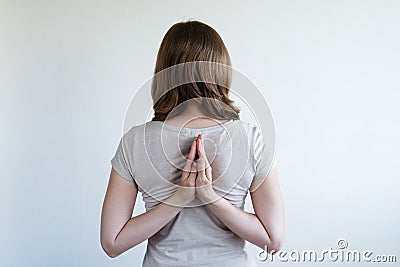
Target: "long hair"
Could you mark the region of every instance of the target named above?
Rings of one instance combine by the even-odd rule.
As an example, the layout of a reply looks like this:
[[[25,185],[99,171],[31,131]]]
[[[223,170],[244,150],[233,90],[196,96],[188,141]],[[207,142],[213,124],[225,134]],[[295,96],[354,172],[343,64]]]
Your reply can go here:
[[[202,111],[205,115],[215,119],[239,119],[239,115],[240,109],[234,105],[232,100],[229,97],[229,88],[231,85],[232,76],[231,61],[228,51],[220,35],[211,27],[199,21],[188,21],[175,23],[166,33],[161,43],[157,56],[156,64],[154,72],[156,79],[153,79],[151,91],[154,113],[153,121],[164,121],[168,116],[172,117],[178,114],[179,107],[183,107],[185,102],[196,101],[200,104]],[[188,65],[183,63],[198,63],[193,69],[181,68],[172,75],[168,71],[166,75],[157,75],[173,66]],[[169,86],[171,79],[181,78],[184,77],[192,77],[193,82],[182,84],[167,90],[165,88]],[[200,62],[218,63],[208,67]]]

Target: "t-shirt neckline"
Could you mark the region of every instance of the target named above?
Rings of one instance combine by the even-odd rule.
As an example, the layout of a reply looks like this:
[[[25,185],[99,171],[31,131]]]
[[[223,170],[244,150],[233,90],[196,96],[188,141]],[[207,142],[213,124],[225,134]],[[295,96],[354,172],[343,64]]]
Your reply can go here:
[[[200,132],[205,131],[203,132],[210,131],[220,129],[222,126],[223,128],[232,123],[236,120],[232,119],[225,122],[215,125],[207,127],[199,128],[194,128],[180,127],[168,124],[163,121],[152,121],[150,122],[156,123],[162,127],[164,129],[165,129],[177,132]]]

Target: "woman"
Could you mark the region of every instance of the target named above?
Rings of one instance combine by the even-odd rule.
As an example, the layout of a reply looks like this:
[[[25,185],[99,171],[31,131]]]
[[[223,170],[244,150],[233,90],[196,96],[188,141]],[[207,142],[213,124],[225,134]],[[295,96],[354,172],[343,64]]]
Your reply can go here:
[[[197,21],[175,23],[164,36],[157,57],[155,75],[171,67],[190,62],[214,62],[222,65],[215,68],[198,65],[191,69],[173,72],[194,77],[196,82],[183,83],[169,90],[165,90],[168,79],[154,79],[152,86],[154,117],[152,121],[133,127],[122,137],[115,155],[111,161],[112,167],[108,186],[102,210],[100,239],[102,246],[107,255],[113,258],[146,240],[149,240],[142,266],[255,266],[254,256],[248,254],[245,239],[272,254],[282,247],[284,232],[284,215],[282,199],[275,166],[268,162],[259,128],[239,119],[239,110],[229,97],[229,86],[231,82],[231,75],[229,67],[231,63],[227,49],[218,33],[208,25]],[[138,190],[145,201],[146,212],[131,218]],[[244,200],[249,191],[255,213],[244,212]],[[216,83],[204,82],[212,76]]]

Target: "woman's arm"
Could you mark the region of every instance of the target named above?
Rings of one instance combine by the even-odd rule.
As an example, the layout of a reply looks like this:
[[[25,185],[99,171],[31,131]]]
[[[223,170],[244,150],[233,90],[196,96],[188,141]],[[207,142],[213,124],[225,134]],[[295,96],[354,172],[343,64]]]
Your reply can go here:
[[[182,208],[161,203],[149,211],[132,218],[131,217],[137,194],[137,189],[136,184],[128,182],[112,169],[108,187],[103,205],[101,221],[101,230],[100,237],[102,247],[109,257],[113,258],[121,254],[131,248],[139,244],[153,235],[158,231],[181,211]]]
[[[228,200],[221,198],[209,204],[208,207],[230,230],[242,238],[271,253],[278,251],[282,248],[284,233],[284,209],[277,176],[275,168],[274,168],[257,190],[251,193],[252,200],[255,214],[244,211],[231,204]]]
[[[113,258],[146,240],[157,232],[179,213],[183,207],[195,199],[195,190],[194,186],[197,173],[197,169],[192,164],[195,156],[196,146],[195,140],[192,148],[181,178],[180,186],[176,193],[152,209],[135,217],[131,218],[137,195],[137,187],[135,183],[128,182],[124,179],[112,168],[110,178],[102,209],[100,238],[102,247],[109,257]]]
[[[284,232],[284,214],[282,198],[276,172],[276,168],[273,168],[260,186],[251,195],[254,208],[255,214],[244,211],[233,205],[227,200],[218,196],[214,191],[212,187],[212,173],[211,168],[205,156],[204,143],[200,134],[197,143],[197,149],[200,157],[197,164],[198,170],[198,176],[196,182],[196,194],[221,221],[233,232],[242,238],[271,253],[280,250],[283,242]]]
[[[268,234],[269,238],[267,245],[268,252],[280,250],[284,242],[285,230],[284,205],[279,183],[277,171],[276,167],[273,167],[270,172],[261,185],[255,191],[250,193],[254,210],[257,216],[262,223]]]

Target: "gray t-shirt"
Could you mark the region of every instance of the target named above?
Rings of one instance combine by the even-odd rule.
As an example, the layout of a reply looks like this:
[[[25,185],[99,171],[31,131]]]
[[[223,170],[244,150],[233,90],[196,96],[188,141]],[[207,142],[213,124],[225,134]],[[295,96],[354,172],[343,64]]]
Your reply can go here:
[[[212,167],[213,185],[215,192],[240,209],[244,210],[244,202],[248,192],[254,192],[269,172],[274,161],[273,149],[269,148],[264,140],[258,127],[252,124],[238,120],[231,120],[218,125],[198,129],[177,127],[158,121],[151,121],[131,128],[121,139],[115,155],[111,161],[112,166],[119,175],[128,181],[136,183],[144,201],[146,210],[150,210],[162,201],[174,194],[180,181],[182,170],[189,152],[193,137],[202,134],[207,157]],[[143,263],[144,267],[169,266],[227,266],[231,267],[240,266],[255,266],[255,255],[250,255],[245,241],[230,230],[204,205],[196,199],[154,235],[148,239],[148,244]]]

